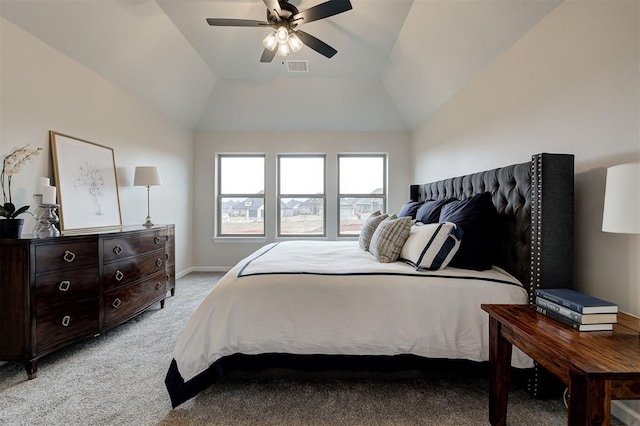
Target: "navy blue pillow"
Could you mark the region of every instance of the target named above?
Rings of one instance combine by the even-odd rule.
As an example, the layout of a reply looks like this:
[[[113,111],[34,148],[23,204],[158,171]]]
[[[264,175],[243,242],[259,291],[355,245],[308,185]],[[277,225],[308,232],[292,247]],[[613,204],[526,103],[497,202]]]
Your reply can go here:
[[[416,213],[419,207],[423,204],[422,202],[414,201],[408,201],[408,202],[404,204],[400,211],[397,215],[397,217],[410,217],[413,219],[417,218],[416,217]]]
[[[485,192],[466,199],[451,202],[444,205],[441,210],[439,222],[453,222],[464,231],[464,236],[459,249],[449,266],[459,268],[477,270],[483,270],[490,269],[494,260],[492,238],[495,233],[497,213],[489,192]]]
[[[426,224],[438,223],[442,207],[447,203],[453,201],[452,199],[448,199],[444,200],[428,200],[423,203],[417,210],[415,219],[419,222]]]

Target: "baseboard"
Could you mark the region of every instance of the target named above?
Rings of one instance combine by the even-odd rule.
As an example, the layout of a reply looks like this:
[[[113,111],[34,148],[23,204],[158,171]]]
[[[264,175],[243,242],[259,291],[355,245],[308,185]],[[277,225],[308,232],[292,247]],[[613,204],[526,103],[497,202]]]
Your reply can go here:
[[[230,267],[210,267],[200,266],[198,267],[191,267],[176,274],[176,279],[177,279],[186,275],[192,272],[227,272],[232,268]]]
[[[614,400],[612,403],[612,409],[611,413],[614,416],[625,424],[629,426],[640,426],[640,413],[634,410],[633,408],[621,401]]]

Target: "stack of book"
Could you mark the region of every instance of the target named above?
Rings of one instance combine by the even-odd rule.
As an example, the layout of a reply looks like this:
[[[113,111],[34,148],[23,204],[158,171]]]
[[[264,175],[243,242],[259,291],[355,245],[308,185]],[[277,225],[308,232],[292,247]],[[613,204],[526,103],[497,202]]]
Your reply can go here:
[[[613,324],[617,322],[618,305],[604,300],[600,299],[566,288],[557,288],[553,289],[536,289],[536,311],[561,323],[580,331],[604,331],[613,329]]]

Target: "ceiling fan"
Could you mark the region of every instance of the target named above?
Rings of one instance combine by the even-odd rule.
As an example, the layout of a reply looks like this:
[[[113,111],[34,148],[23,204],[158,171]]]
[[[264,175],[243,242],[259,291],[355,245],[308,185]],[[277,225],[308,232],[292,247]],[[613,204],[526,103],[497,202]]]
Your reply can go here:
[[[272,61],[277,52],[280,56],[288,56],[291,51],[297,52],[305,45],[328,58],[333,57],[337,52],[334,48],[315,37],[303,31],[295,29],[300,25],[329,17],[351,10],[352,6],[349,0],[330,0],[300,12],[297,8],[286,0],[263,0],[267,8],[267,20],[263,21],[239,19],[207,18],[207,23],[212,26],[257,27],[271,27],[276,29],[262,41],[265,47],[260,61],[268,63]]]

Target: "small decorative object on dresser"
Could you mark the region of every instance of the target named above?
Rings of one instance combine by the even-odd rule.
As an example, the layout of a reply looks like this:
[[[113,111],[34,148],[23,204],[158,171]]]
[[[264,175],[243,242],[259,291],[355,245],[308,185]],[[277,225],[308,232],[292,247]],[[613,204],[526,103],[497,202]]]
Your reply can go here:
[[[29,378],[36,378],[38,360],[44,355],[84,338],[97,335],[134,317],[158,301],[163,308],[167,290],[175,295],[174,225],[163,225],[149,228],[137,226],[125,228],[121,231],[77,235],[43,239],[32,238],[0,239],[0,360],[24,362]]]
[[[20,148],[16,148],[9,154],[4,157],[2,163],[2,168],[0,174],[0,185],[2,189],[3,203],[0,207],[0,215],[6,219],[0,220],[0,238],[18,238],[21,234],[24,220],[16,217],[28,210],[29,206],[27,205],[17,208],[13,202],[11,187],[13,176],[17,174],[25,164],[40,152],[42,148],[30,149],[28,144]]]

